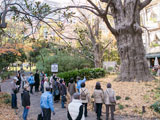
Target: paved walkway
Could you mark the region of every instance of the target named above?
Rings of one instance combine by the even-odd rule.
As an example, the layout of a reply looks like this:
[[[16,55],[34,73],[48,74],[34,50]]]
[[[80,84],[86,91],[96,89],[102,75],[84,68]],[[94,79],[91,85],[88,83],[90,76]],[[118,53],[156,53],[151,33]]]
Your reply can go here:
[[[40,105],[40,99],[41,93],[39,92],[40,93],[35,93],[30,95],[31,97],[31,106],[28,117],[28,120],[37,120],[37,115],[41,112]],[[52,114],[52,120],[67,120],[67,110],[61,108],[61,104],[60,103],[56,103],[55,105],[54,103],[54,106],[56,114],[54,117]],[[115,118],[115,120],[151,120],[151,119],[143,119],[138,117],[134,117],[126,116],[116,115]],[[22,116],[23,108],[21,105],[21,101],[20,94],[22,91],[21,89],[20,91],[17,95],[18,99],[18,105],[19,109],[16,112],[18,115],[20,119],[21,120],[22,120]],[[10,93],[11,90],[10,87],[11,78],[10,80],[6,80],[6,81],[2,83],[2,91],[5,92],[6,92]],[[96,116],[94,112],[89,112],[87,117],[86,120],[96,120]],[[105,120],[105,115],[103,115],[102,119]],[[156,120],[157,119],[153,119],[152,120]]]

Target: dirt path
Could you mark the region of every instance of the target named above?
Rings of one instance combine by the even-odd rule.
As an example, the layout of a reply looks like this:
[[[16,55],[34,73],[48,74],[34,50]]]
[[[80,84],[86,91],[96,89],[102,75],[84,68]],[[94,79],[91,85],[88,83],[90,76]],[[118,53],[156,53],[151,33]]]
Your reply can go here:
[[[37,115],[41,112],[40,105],[40,99],[41,93],[39,92],[40,93],[35,93],[30,95],[31,97],[31,106],[28,117],[28,120],[37,120]],[[56,114],[54,117],[52,114],[52,120],[67,120],[67,109],[62,109],[61,106],[60,102],[55,104],[54,105],[54,106]],[[22,91],[21,89],[20,91],[17,95],[18,101],[18,105],[19,109],[16,111],[20,119],[21,120],[22,118],[23,107],[21,105],[21,101],[20,94]],[[138,117],[134,117],[126,116],[116,115],[115,118],[115,120],[145,120],[147,119],[143,119]],[[2,86],[2,92],[6,92],[10,93],[11,89],[10,90],[10,85],[11,79],[9,80],[7,80],[1,84]],[[87,117],[86,120],[96,120],[96,116],[94,112],[89,112]],[[103,114],[102,119],[105,120],[105,115],[104,116]],[[157,119],[152,119],[155,120]]]

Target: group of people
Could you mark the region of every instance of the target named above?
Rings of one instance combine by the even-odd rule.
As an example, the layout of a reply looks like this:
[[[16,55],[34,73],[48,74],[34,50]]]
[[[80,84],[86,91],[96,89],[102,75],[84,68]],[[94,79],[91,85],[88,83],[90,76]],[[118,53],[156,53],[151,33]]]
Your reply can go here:
[[[33,77],[33,73],[32,72],[28,78],[26,78],[23,74],[21,78],[22,83],[23,93],[21,93],[22,105],[24,108],[23,115],[23,119],[26,120],[30,106],[30,93],[33,94],[32,90],[35,85],[35,92],[39,92],[39,87],[42,93],[40,100],[40,106],[42,110],[43,120],[51,120],[51,114],[52,112],[54,116],[55,114],[54,103],[58,103],[61,99],[61,106],[62,108],[66,108],[65,104],[67,100],[67,92],[69,93],[70,97],[70,102],[68,106],[67,112],[67,116],[68,120],[84,120],[88,116],[87,107],[90,100],[92,98],[94,99],[95,111],[97,115],[97,120],[101,120],[102,112],[101,113],[102,109],[103,102],[106,106],[106,120],[110,119],[109,118],[109,108],[111,112],[111,119],[114,120],[114,114],[116,102],[115,92],[114,91],[111,87],[110,83],[107,84],[107,88],[104,92],[99,81],[98,83],[97,81],[94,91],[92,95],[91,96],[86,86],[86,78],[82,79],[79,77],[77,77],[77,80],[71,78],[68,84],[68,89],[66,84],[65,83],[64,79],[60,78],[58,78],[55,73],[49,79],[46,74],[45,75],[43,71],[39,76],[38,69]],[[20,85],[17,85],[18,80],[19,81],[18,77],[15,77],[12,83],[12,108],[17,109],[18,109],[17,104],[17,100],[16,93],[19,91]]]

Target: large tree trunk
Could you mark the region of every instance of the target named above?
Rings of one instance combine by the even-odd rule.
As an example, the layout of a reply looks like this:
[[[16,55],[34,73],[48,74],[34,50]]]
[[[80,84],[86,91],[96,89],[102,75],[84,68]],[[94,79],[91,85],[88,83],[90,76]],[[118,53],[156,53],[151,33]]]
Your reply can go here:
[[[118,36],[117,37],[117,44],[120,57],[121,61],[120,73],[119,78],[122,81],[148,81],[152,79],[152,76],[151,76],[149,71],[147,62],[145,56],[145,51],[142,40],[141,34],[137,33],[124,33]]]
[[[145,57],[145,51],[142,39],[142,30],[140,26],[140,11],[142,7],[140,1],[138,0],[124,0],[124,4],[123,5],[121,0],[111,0],[110,9],[111,7],[111,12],[113,15],[115,25],[115,29],[111,29],[115,36],[117,40],[117,45],[121,61],[121,65],[120,70],[119,80],[124,81],[149,81],[153,79],[152,75],[150,74],[149,69],[146,58]],[[106,20],[104,17],[104,21]]]

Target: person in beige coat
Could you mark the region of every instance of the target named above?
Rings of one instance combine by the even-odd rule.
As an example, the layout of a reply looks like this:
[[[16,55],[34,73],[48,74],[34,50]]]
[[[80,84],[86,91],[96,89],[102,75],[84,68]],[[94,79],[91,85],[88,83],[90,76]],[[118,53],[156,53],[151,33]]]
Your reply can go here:
[[[110,119],[109,118],[109,108],[111,111],[111,120],[114,120],[114,114],[116,102],[116,98],[114,90],[111,88],[111,84],[109,82],[107,85],[107,88],[105,92],[104,93],[104,100],[106,107],[106,120]]]
[[[81,100],[83,105],[85,109],[84,110],[84,114],[86,118],[87,116],[87,105],[90,100],[90,95],[87,88],[85,88],[85,83],[82,83],[81,85],[80,92]]]
[[[93,96],[96,107],[97,119],[97,120],[101,120],[101,119],[100,116],[101,118],[102,106],[104,97],[104,93],[102,89],[101,90],[101,86],[100,82],[97,82],[95,88],[94,92],[92,96]]]

